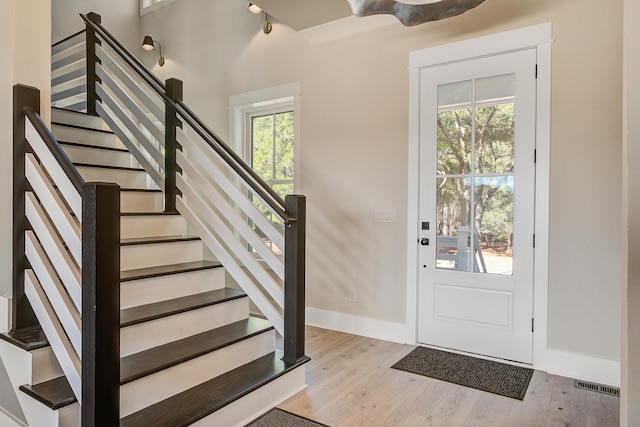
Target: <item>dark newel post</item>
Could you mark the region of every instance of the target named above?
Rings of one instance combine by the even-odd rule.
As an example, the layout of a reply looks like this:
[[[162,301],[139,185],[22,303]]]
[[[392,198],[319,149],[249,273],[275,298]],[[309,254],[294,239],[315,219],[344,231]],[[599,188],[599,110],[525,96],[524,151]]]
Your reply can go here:
[[[97,61],[95,45],[100,43],[94,30],[87,24],[86,27],[86,68],[87,90],[87,114],[97,115],[96,110],[96,103],[98,100],[96,93],[96,83],[100,81],[96,74],[96,63]],[[91,12],[86,16],[91,22],[101,24],[101,16],[93,12]]]
[[[25,174],[25,154],[32,151],[25,138],[25,122],[26,118],[23,111],[24,107],[30,107],[40,113],[40,91],[36,88],[23,85],[14,85],[13,90],[13,215],[12,238],[12,275],[13,287],[12,330],[16,330],[36,326],[38,322],[24,291],[24,270],[29,267],[25,254],[25,230],[30,228],[25,212],[25,192],[29,187]]]
[[[284,362],[294,363],[305,357],[305,250],[306,228],[306,198],[302,195],[288,195],[285,199],[285,209],[288,214],[296,218],[296,222],[285,224],[285,278],[284,283],[285,299],[284,322]]]
[[[81,414],[83,427],[106,426],[117,426],[119,422],[120,323],[120,189],[117,184],[105,183],[86,183],[82,190],[82,299],[82,397]]]
[[[178,167],[176,163],[176,151],[179,147],[176,138],[176,128],[181,125],[176,112],[168,103],[165,103],[165,212],[176,212],[176,197],[178,193],[176,186],[176,174],[178,171]],[[183,81],[171,78],[165,81],[166,92],[167,96],[174,101],[183,101]]]

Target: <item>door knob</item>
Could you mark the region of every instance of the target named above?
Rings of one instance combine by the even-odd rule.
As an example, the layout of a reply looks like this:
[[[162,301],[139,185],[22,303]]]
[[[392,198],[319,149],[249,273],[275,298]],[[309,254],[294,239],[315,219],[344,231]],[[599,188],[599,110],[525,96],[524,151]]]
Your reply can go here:
[[[427,238],[423,238],[420,240],[420,244],[423,246],[428,246],[429,244],[429,239]]]

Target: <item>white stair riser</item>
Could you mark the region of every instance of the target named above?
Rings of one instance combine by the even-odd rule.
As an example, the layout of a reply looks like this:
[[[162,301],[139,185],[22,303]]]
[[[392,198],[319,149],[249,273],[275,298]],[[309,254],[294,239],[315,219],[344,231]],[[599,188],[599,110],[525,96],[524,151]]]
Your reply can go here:
[[[52,379],[61,376],[62,372],[49,347],[36,350],[31,352],[23,350],[5,341],[0,341],[0,355],[7,370],[11,385],[17,396],[29,426],[58,427],[65,425],[73,425],[80,426],[79,421],[75,424],[60,424],[60,411],[53,411],[18,389],[23,384],[34,384]]]
[[[147,181],[147,176],[146,172],[142,171],[121,170],[115,169],[108,169],[96,167],[90,167],[81,166],[76,167],[86,182],[111,182],[116,183],[123,188],[129,188],[144,189],[148,188]]]
[[[120,388],[120,415],[123,417],[177,394],[252,361],[273,351],[275,344],[275,332],[271,330],[191,360],[125,385]]]
[[[156,277],[124,282],[121,285],[121,308],[124,309],[196,294],[224,288],[225,284],[225,272],[223,268],[216,268]]]
[[[78,403],[66,406],[58,410],[53,410],[23,392],[19,391],[18,398],[21,404],[29,426],[48,427],[72,427],[80,426],[80,407]]]
[[[244,426],[251,421],[307,387],[305,383],[305,365],[303,365],[279,377],[249,394],[244,396],[210,415],[192,424],[191,427],[215,427],[219,426],[240,427]]]
[[[121,191],[121,212],[129,213],[138,212],[160,212],[164,210],[164,195],[159,192],[145,192],[125,191]]]
[[[181,339],[238,321],[245,319],[249,316],[248,303],[248,298],[241,298],[198,309],[130,326],[121,329],[120,341],[121,345],[120,352],[122,357],[164,344]]]
[[[52,108],[51,113],[51,118],[52,122],[63,123],[71,125],[80,126],[95,129],[106,129],[103,120],[98,116],[87,115],[59,109]]]
[[[191,262],[202,260],[203,251],[201,241],[195,240],[193,241],[185,241],[145,244],[122,246],[120,250],[121,256],[121,270],[128,270],[173,264]]]
[[[151,236],[157,237],[162,236],[169,236],[182,235],[186,234],[187,228],[184,219],[178,215],[155,215],[151,216],[125,216],[121,217],[121,238],[137,238]]]
[[[51,347],[47,346],[42,348],[31,351],[32,361],[32,380],[31,384],[36,384],[54,379],[64,375],[64,373],[61,368]]]
[[[31,351],[23,350],[5,341],[0,341],[0,356],[4,363],[12,383],[15,383],[16,388],[24,384],[33,384],[49,380],[64,375],[50,348]]]
[[[52,124],[52,132],[56,139],[60,141],[72,142],[99,146],[106,147],[117,147],[122,148],[122,144],[119,142],[114,134],[106,132],[99,132],[83,129]]]
[[[139,164],[129,152],[109,150],[80,146],[75,146],[71,144],[65,144],[63,147],[65,152],[72,162],[77,163],[94,164],[99,165],[125,167],[139,167]]]

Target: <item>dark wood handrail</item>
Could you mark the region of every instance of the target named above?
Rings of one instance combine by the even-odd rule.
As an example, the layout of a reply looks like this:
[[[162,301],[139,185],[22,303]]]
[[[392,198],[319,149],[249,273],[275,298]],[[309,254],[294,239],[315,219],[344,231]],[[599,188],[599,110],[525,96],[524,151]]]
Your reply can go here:
[[[61,40],[53,44],[52,43],[52,48],[53,48],[57,46],[82,34],[87,30],[83,29],[79,31],[69,36],[68,36]]]
[[[76,190],[80,193],[85,182],[79,172],[50,131],[37,112],[31,107],[24,107],[23,111],[25,115],[30,121],[47,147],[61,167],[73,185]]]
[[[95,31],[133,70],[141,78],[172,108],[176,111],[179,116],[192,128],[196,131],[201,138],[229,165],[274,212],[282,218],[285,224],[293,223],[297,220],[285,210],[285,201],[225,143],[190,109],[182,101],[176,102],[167,95],[165,85],[99,23],[94,22],[84,14],[80,14],[85,23]]]

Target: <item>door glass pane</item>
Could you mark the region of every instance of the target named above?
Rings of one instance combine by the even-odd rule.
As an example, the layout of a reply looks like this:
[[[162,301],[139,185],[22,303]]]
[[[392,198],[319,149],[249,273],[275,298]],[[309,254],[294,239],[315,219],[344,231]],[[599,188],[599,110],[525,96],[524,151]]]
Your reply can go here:
[[[438,174],[466,174],[470,172],[472,144],[472,95],[473,83],[472,80],[441,85],[438,89],[438,137],[437,168]]]
[[[513,74],[495,76],[476,80],[475,137],[475,166],[477,174],[490,173],[504,173],[513,172],[514,164],[514,87],[515,82]]]
[[[505,74],[438,86],[437,149],[437,194],[436,209],[437,225],[436,268],[472,272],[509,275],[513,273],[512,245],[513,239],[514,161],[515,127],[515,74]]]
[[[436,183],[437,211],[436,268],[469,271],[470,264],[468,259],[471,211],[471,180],[467,178],[438,178]]]
[[[476,260],[476,271],[493,274],[511,275],[513,271],[512,247],[513,239],[513,224],[514,176],[483,176],[475,179],[475,210],[475,227],[477,239],[475,243]]]

